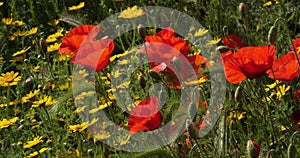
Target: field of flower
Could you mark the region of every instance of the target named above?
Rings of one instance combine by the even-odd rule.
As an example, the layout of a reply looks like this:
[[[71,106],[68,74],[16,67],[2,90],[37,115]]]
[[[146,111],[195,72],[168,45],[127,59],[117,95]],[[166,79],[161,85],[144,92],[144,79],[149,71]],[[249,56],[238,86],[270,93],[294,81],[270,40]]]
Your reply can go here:
[[[194,0],[105,0],[101,1],[87,0],[39,0],[9,0],[0,2],[0,157],[98,157],[136,157],[140,158],[155,157],[206,157],[295,158],[300,157],[300,39],[300,2],[296,0],[251,0],[247,1],[225,0],[212,0],[208,1]]]

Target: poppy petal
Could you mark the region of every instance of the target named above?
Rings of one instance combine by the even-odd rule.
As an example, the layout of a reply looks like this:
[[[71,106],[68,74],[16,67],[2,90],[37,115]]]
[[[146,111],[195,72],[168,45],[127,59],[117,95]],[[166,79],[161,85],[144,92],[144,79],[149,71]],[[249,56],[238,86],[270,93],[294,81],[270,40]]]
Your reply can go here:
[[[283,81],[291,82],[292,80],[298,76],[300,70],[298,62],[296,59],[296,56],[294,52],[290,52],[287,54],[283,55],[274,61],[272,69],[267,71],[269,78],[278,80]]]

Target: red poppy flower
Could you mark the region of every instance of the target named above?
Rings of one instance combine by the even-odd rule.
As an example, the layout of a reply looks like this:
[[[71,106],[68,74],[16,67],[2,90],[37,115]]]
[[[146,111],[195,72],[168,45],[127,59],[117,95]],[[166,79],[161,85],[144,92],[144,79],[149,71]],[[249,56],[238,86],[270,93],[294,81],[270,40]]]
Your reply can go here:
[[[246,47],[244,47],[240,49],[235,53],[227,58],[223,59],[226,78],[229,82],[235,84],[239,83],[245,79],[248,78],[253,79],[261,76],[265,74],[267,70],[269,70],[272,66],[276,55],[275,50],[275,48],[272,44],[268,46]]]
[[[246,46],[246,43],[241,41],[239,37],[233,34],[230,35],[226,36],[228,37],[221,37],[222,40],[225,45],[230,48],[234,49],[241,48]]]
[[[164,63],[164,62],[152,68],[152,70],[156,71],[157,72],[161,72],[165,70],[166,70],[165,74],[167,79],[167,83],[170,88],[181,88],[181,84],[179,80],[180,79],[183,81],[189,81],[191,78],[196,77],[200,77],[200,73],[201,73],[203,69],[202,67],[203,63],[206,67],[209,67],[208,60],[204,57],[200,55],[196,55],[192,56],[188,56],[188,57],[181,56],[178,58],[177,58],[181,68],[181,70],[177,70],[177,67],[173,65],[174,61],[171,65],[169,62],[168,68],[166,63]],[[187,60],[186,61],[181,58],[187,58]],[[195,75],[197,76],[192,76]],[[177,73],[177,77],[176,75]]]
[[[291,45],[290,48],[291,51],[294,51],[294,48],[298,51],[295,52],[299,53],[300,49],[300,38],[295,38],[297,39],[293,40],[293,43],[294,47]]]
[[[186,41],[179,37],[175,37],[174,32],[174,30],[170,28],[164,28],[159,32],[154,35],[148,36],[145,37],[146,43],[146,47],[142,47],[142,52],[147,53],[149,61],[154,61],[159,64],[160,63],[172,60],[175,57],[179,56],[180,53],[186,56],[189,52],[190,51],[190,47],[188,43]]]
[[[295,109],[292,114],[292,117],[293,123],[298,124],[300,120],[300,107],[296,109]]]
[[[300,87],[298,87],[298,90],[294,91],[293,94],[293,98],[295,103],[299,103],[300,91]]]
[[[148,98],[139,103],[138,105],[133,108],[130,114],[128,121],[128,125],[130,132],[131,135],[133,135],[139,131],[146,130],[153,130],[159,127],[161,123],[162,118],[161,114],[159,110],[159,107],[158,98],[154,96],[149,98]]]
[[[97,26],[91,25],[81,25],[83,26],[79,26],[72,29],[66,36],[62,38],[62,42],[59,49],[59,53],[62,54],[67,54],[72,55],[76,54],[81,44],[84,40],[90,31],[94,29]]]
[[[101,38],[103,39],[88,41],[83,43],[77,53],[75,57],[73,59],[75,60],[72,60],[74,64],[76,64],[89,67],[93,69],[97,72],[98,72],[104,68],[108,65],[110,60],[109,59],[113,50],[114,50],[114,44],[113,40],[106,38]]]
[[[110,39],[104,38],[97,40],[96,41],[96,37],[100,30],[98,27],[91,25],[82,25],[84,26],[79,26],[73,29],[62,39],[62,43],[60,47],[59,52],[62,54],[68,54],[73,55],[72,62],[79,65],[86,66],[92,68],[98,72],[99,71],[108,65],[110,56],[114,48],[114,44],[112,40]]]
[[[273,69],[271,69],[267,71],[269,78],[278,80],[283,81],[291,82],[292,80],[298,76],[300,70],[299,65],[294,52],[290,52],[287,54],[283,55],[274,61],[272,68]]]
[[[250,151],[249,148],[249,144],[248,147],[248,151],[251,156],[251,157],[256,158],[258,158],[260,154],[260,148],[259,144],[253,141],[252,142],[252,146],[255,148],[250,147]]]

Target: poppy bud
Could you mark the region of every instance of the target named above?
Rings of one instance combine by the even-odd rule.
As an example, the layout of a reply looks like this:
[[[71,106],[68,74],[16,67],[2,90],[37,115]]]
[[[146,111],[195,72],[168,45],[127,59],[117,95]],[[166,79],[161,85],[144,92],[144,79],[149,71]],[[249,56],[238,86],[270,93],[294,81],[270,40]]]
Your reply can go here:
[[[242,96],[241,93],[242,95],[241,90],[241,86],[238,86],[235,92],[234,96],[234,100],[237,102],[239,102],[241,100]]]
[[[151,77],[157,80],[161,80],[161,78],[159,74],[153,70],[149,70],[148,72]]]
[[[176,69],[180,71],[182,71],[182,64],[179,58],[178,57],[174,57],[173,59],[173,63]]]
[[[228,27],[226,26],[224,26],[222,30],[223,30],[223,33],[227,36],[229,34],[228,31]]]
[[[139,35],[142,37],[143,40],[147,34],[147,32],[146,27],[145,27],[141,24],[139,24],[137,28],[138,30]]]
[[[220,53],[224,53],[230,51],[228,50],[232,50],[228,47],[226,46],[218,46],[216,49],[216,51],[220,51]]]
[[[243,17],[247,15],[247,5],[243,2],[242,1],[239,5],[238,9],[241,14]]]
[[[288,146],[287,154],[287,158],[295,158],[296,156],[297,149],[295,147],[292,143]]]
[[[248,156],[251,158],[258,158],[260,153],[260,146],[255,142],[250,141],[252,140],[248,140],[247,144],[247,148]]]
[[[191,121],[192,120],[187,119],[186,122],[186,129],[189,135],[192,139],[197,140],[198,138],[197,130],[193,125]]]
[[[43,53],[46,53],[47,51],[47,46],[48,48],[47,44],[46,39],[45,41],[42,37],[39,42],[40,47]]]
[[[199,102],[199,98],[200,94],[199,93],[198,86],[196,86],[196,88],[195,86],[191,92],[191,101],[195,103],[198,103]]]
[[[138,78],[139,83],[142,88],[144,89],[146,85],[146,81],[147,82],[142,75],[139,75]]]
[[[273,45],[275,42],[277,35],[277,31],[274,29],[276,29],[275,25],[271,27],[268,33],[268,39],[269,43]]]
[[[195,103],[193,101],[189,104],[188,109],[188,115],[189,119],[193,120],[191,119],[193,119],[196,112],[197,112],[197,108]]]
[[[297,124],[299,123],[300,119],[300,107],[298,108],[296,108],[293,112],[291,116],[294,123]]]

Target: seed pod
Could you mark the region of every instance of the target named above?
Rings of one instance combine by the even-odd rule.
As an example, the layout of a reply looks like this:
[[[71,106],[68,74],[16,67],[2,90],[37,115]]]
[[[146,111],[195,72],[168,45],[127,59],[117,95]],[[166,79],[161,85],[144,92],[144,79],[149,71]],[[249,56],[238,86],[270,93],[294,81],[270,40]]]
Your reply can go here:
[[[287,158],[295,158],[296,156],[296,152],[297,150],[293,144],[291,143],[288,147],[287,154]]]
[[[146,85],[146,81],[147,82],[143,76],[141,75],[139,75],[138,78],[139,83],[142,88],[144,89]]]
[[[177,70],[182,71],[182,63],[178,57],[174,57],[172,63],[173,61],[173,64]]]
[[[271,27],[268,33],[268,40],[270,44],[274,44],[276,40],[277,35],[277,31],[274,29],[276,29],[275,25]]]
[[[197,130],[193,125],[191,121],[192,120],[187,119],[186,122],[186,129],[189,135],[192,139],[197,140],[198,138]]]
[[[224,53],[230,51],[228,50],[232,50],[228,47],[224,46],[218,46],[216,49],[216,51],[220,51],[220,53]]]
[[[247,5],[243,2],[242,1],[239,5],[238,9],[242,16],[245,17],[247,14]]]
[[[260,153],[260,146],[255,142],[250,141],[252,140],[248,140],[247,144],[247,148],[248,156],[251,158],[258,158]]]
[[[147,34],[147,30],[146,27],[145,27],[141,24],[139,24],[137,28],[138,30],[139,35],[142,37],[143,40],[145,38]]]
[[[239,85],[236,90],[234,95],[234,99],[237,103],[238,102],[241,100],[242,96],[241,90],[241,86]]]
[[[151,77],[157,80],[161,80],[161,78],[159,74],[153,70],[149,70],[148,72]]]
[[[46,39],[45,41],[42,37],[39,42],[40,47],[41,49],[44,54],[47,52],[47,46],[48,48],[47,44]]]
[[[229,34],[228,31],[228,27],[226,26],[225,25],[222,29],[224,34],[227,36]]]
[[[193,120],[194,117],[196,112],[197,112],[197,108],[195,103],[193,101],[189,104],[188,109],[188,115],[189,119]]]

